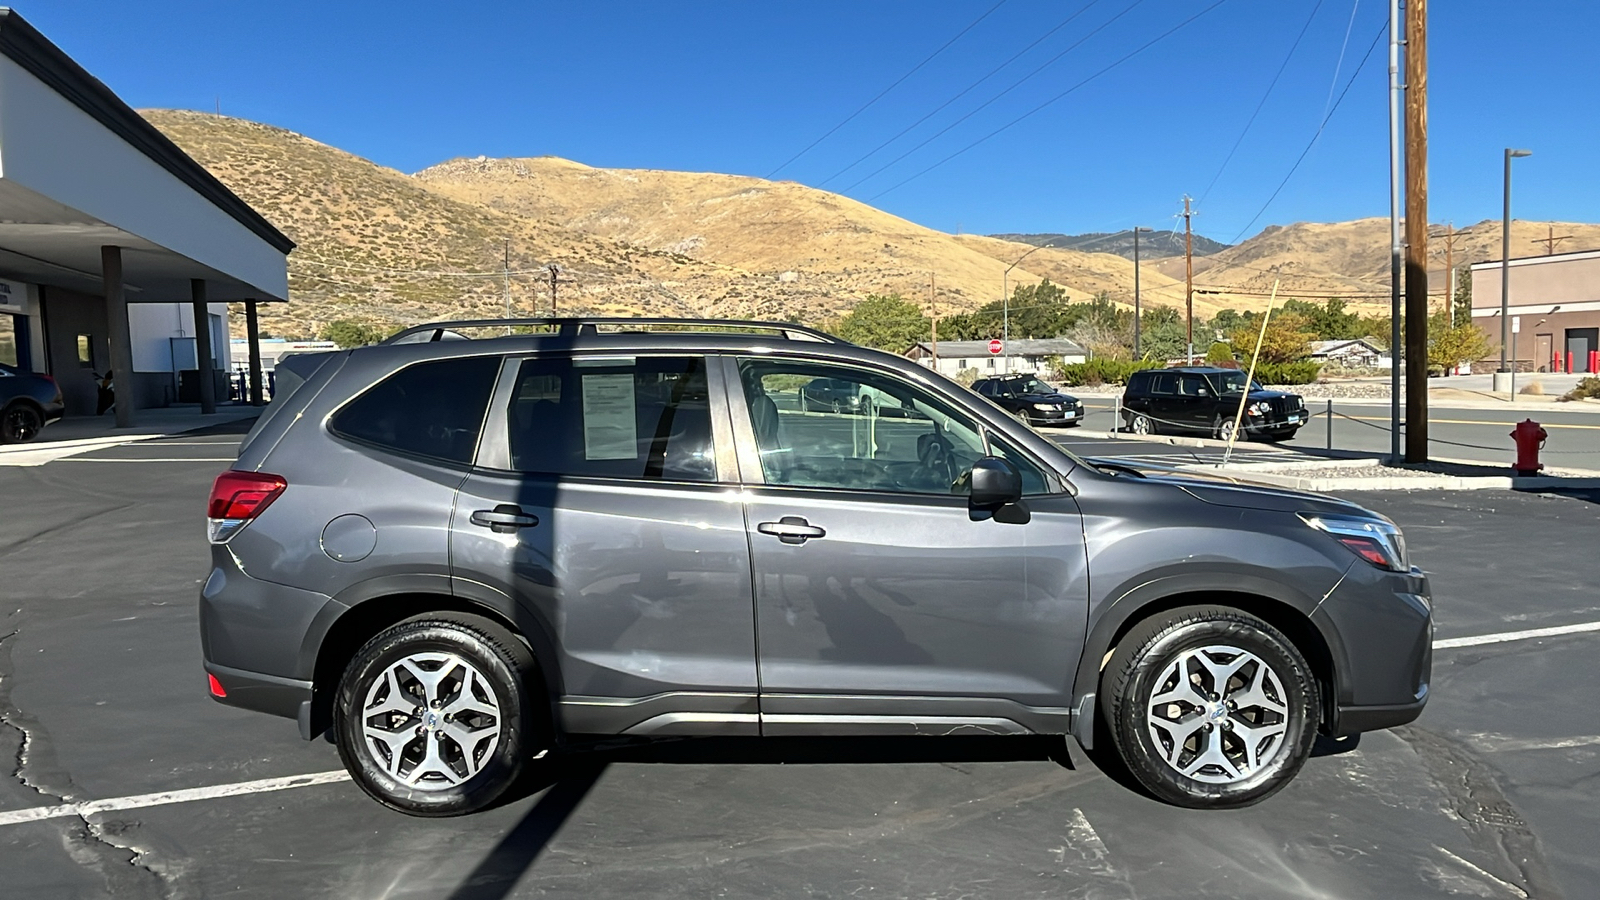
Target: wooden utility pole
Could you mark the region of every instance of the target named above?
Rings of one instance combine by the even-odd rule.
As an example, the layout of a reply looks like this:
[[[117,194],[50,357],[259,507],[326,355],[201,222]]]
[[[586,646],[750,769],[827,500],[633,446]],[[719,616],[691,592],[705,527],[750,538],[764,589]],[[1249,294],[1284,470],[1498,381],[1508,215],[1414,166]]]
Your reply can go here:
[[[1553,233],[1553,226],[1547,226],[1547,238],[1541,239],[1533,239],[1529,242],[1536,243],[1544,243],[1547,247],[1547,255],[1553,255],[1555,247],[1559,242],[1572,238],[1572,235],[1555,236]]]
[[[1185,252],[1187,336],[1187,364],[1192,365],[1194,361],[1193,318],[1193,294],[1192,237],[1190,199],[1186,194],[1184,198]]]
[[[929,305],[931,321],[931,351],[933,363],[933,367],[937,372],[938,350],[937,326],[938,316],[935,298],[935,273],[930,271],[930,282]]]
[[[1405,309],[1405,343],[1406,405],[1405,460],[1416,464],[1428,460],[1428,316],[1427,234],[1428,222],[1427,185],[1427,75],[1426,30],[1427,0],[1407,0],[1405,11],[1405,149],[1406,206]]]
[[[504,243],[504,260],[503,265],[504,287],[504,318],[510,319],[512,315],[509,257],[509,238]]]
[[[551,311],[553,317],[556,313],[557,309],[557,288],[559,273],[559,267],[553,263],[548,265],[552,304]]]

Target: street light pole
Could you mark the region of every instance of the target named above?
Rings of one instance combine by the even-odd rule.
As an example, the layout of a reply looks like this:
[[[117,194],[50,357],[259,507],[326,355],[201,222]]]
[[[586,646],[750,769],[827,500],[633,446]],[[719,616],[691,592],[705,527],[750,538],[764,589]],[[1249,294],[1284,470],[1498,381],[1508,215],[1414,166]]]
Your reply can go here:
[[[1504,192],[1502,234],[1501,311],[1501,353],[1500,366],[1493,379],[1493,389],[1510,391],[1514,382],[1512,371],[1508,366],[1507,352],[1511,342],[1511,326],[1509,310],[1509,277],[1511,210],[1511,159],[1531,156],[1531,151],[1511,148],[1505,148],[1504,153],[1504,169],[1503,188]],[[1511,367],[1516,363],[1513,355]]]
[[[1140,232],[1147,229],[1137,226],[1133,229],[1134,247],[1134,303],[1135,309],[1133,343],[1133,355],[1135,359],[1141,358],[1141,321],[1140,264],[1140,253],[1139,236]]]
[[[1009,343],[1009,295],[1008,280],[1009,272],[1030,255],[1039,250],[1055,246],[1053,241],[1033,247],[1019,257],[1003,271],[1003,306],[1002,347],[1005,363],[1004,374],[1010,374],[1010,360],[1011,349]]]

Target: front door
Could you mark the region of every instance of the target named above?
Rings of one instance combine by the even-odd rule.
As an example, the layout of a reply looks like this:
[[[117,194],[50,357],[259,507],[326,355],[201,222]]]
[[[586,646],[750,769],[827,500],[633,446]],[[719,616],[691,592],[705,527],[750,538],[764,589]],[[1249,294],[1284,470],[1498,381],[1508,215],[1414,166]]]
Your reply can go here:
[[[577,733],[702,734],[757,734],[757,684],[748,544],[732,474],[731,438],[718,381],[700,356],[587,357],[514,359],[501,379],[477,466],[460,489],[451,531],[452,568],[458,592],[490,590],[514,598],[553,681],[564,731]]]
[[[1048,728],[1039,721],[1064,714],[1086,626],[1085,549],[1080,515],[1071,496],[1053,491],[1042,465],[989,435],[989,452],[1007,457],[1022,470],[1027,498],[1019,507],[991,515],[968,507],[963,477],[986,447],[978,421],[935,393],[892,373],[838,364],[752,358],[740,361],[728,380],[739,400],[733,403],[755,580],[763,733],[943,733],[964,727],[1003,731]],[[857,383],[867,401],[850,415],[803,411],[794,386],[821,376]]]

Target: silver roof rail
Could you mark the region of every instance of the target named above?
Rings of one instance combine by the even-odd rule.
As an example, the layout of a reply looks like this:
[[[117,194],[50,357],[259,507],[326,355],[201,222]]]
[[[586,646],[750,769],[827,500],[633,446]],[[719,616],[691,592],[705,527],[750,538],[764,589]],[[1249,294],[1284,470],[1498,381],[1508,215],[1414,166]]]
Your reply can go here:
[[[506,328],[538,326],[551,327],[560,336],[573,337],[599,334],[599,326],[614,326],[628,328],[659,326],[689,330],[700,328],[722,332],[775,332],[787,339],[839,344],[848,343],[841,339],[816,329],[782,322],[662,317],[542,317],[443,321],[408,327],[383,340],[380,344],[413,343],[467,338],[459,331],[470,328]]]

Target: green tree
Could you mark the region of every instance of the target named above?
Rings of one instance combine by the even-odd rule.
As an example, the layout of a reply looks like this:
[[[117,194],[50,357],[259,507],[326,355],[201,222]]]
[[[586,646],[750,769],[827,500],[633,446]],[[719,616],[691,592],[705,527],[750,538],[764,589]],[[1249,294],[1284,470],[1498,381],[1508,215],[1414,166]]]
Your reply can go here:
[[[931,323],[917,305],[897,295],[872,295],[859,302],[853,310],[839,321],[835,333],[848,342],[900,354],[917,342],[929,340],[931,336]]]
[[[1205,358],[1206,364],[1217,366],[1235,364],[1235,359],[1232,349],[1228,344],[1220,342],[1213,342],[1207,352]]]
[[[1280,311],[1270,317],[1261,343],[1260,358],[1263,362],[1286,363],[1306,358],[1310,352],[1310,342],[1313,336],[1304,317],[1297,313],[1289,311]],[[1254,321],[1243,324],[1233,330],[1230,335],[1230,340],[1235,352],[1247,363],[1261,333],[1258,317],[1252,317]]]
[[[1210,324],[1216,331],[1226,334],[1230,333],[1246,322],[1251,314],[1242,314],[1236,310],[1230,308],[1221,310],[1213,317]]]
[[[1348,310],[1344,300],[1337,298],[1329,298],[1321,305],[1297,299],[1291,299],[1285,302],[1282,309],[1302,316],[1307,321],[1308,329],[1319,340],[1345,340],[1363,337],[1364,328],[1361,317],[1358,313]]]
[[[1449,370],[1464,363],[1475,362],[1488,356],[1490,352],[1488,340],[1482,329],[1472,323],[1470,318],[1457,318],[1455,327],[1451,328],[1448,314],[1440,312],[1430,317],[1428,339],[1428,364],[1430,368]]]
[[[384,330],[375,325],[351,319],[339,319],[330,322],[322,328],[319,334],[321,339],[335,342],[340,348],[345,349],[373,344],[382,340],[387,335]]]
[[[1141,354],[1145,360],[1162,361],[1181,357],[1186,353],[1187,339],[1187,325],[1177,316],[1171,317],[1160,317],[1152,323],[1147,316],[1141,331]]]
[[[1452,299],[1455,307],[1455,319],[1458,323],[1463,321],[1470,322],[1472,310],[1472,283],[1470,266],[1462,266],[1457,268],[1455,295]]]

